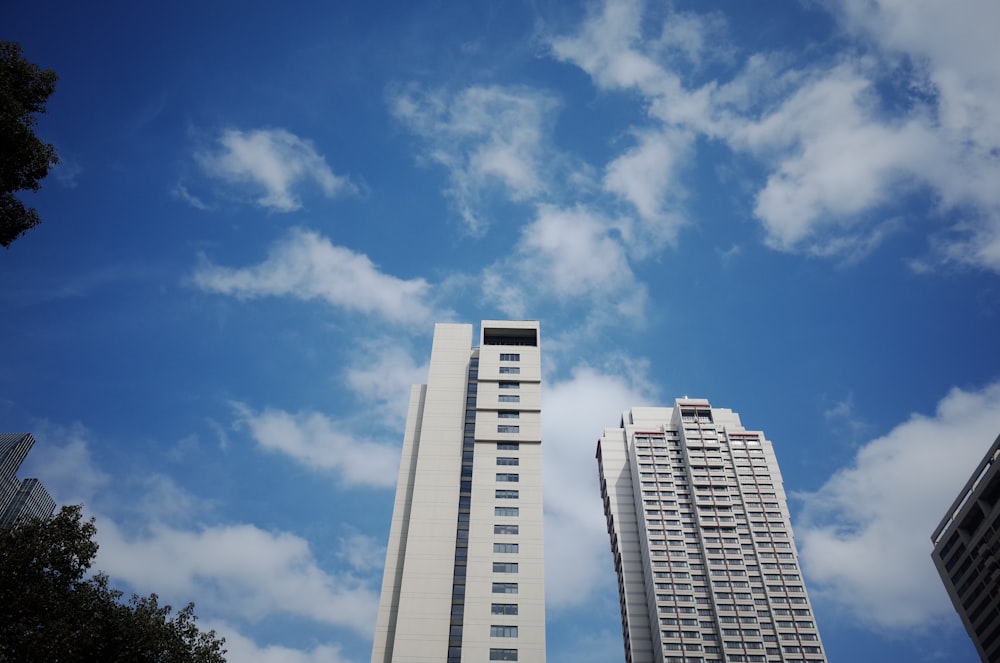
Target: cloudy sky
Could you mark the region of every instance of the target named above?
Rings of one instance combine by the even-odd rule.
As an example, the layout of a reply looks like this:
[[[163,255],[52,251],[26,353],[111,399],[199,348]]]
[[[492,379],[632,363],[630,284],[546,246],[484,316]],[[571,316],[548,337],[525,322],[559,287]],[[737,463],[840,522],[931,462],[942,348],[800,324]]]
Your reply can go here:
[[[623,660],[613,567],[602,519],[593,454],[597,437],[629,406],[704,396],[772,439],[784,474],[805,573],[831,661],[977,661],[929,561],[930,533],[1000,428],[1000,57],[994,57],[1000,6],[995,0],[764,0],[726,3],[556,0],[366,3],[187,1],[171,3],[7,3],[0,11],[3,35],[61,78],[37,131],[57,146],[62,162],[30,200],[45,222],[0,255],[1,429],[33,432],[39,441],[22,474],[39,476],[61,503],[83,502],[98,521],[101,566],[122,587],[196,605],[203,622],[227,636],[231,661],[362,663],[369,655],[409,383],[424,381],[433,322],[515,317],[541,319],[546,383],[544,397],[549,662],[608,663]]]

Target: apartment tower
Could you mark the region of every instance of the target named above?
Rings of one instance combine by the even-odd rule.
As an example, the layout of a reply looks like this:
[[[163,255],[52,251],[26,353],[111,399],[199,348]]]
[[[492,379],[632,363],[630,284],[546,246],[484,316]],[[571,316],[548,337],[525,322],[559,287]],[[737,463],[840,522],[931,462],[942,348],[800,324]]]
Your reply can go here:
[[[541,460],[539,323],[532,321],[486,321],[482,322],[478,346],[474,344],[471,324],[438,324],[435,328],[427,385],[414,385],[411,391],[371,663],[517,661],[539,663],[545,660]]]
[[[635,407],[624,413],[619,428],[606,429],[597,447],[600,482],[618,582],[626,660],[630,663],[826,663],[826,659],[798,563],[780,471],[771,444],[760,431],[745,431],[737,414],[728,409],[712,408],[707,399],[678,399],[673,407]]]
[[[932,558],[952,602],[984,663],[1000,663],[1000,461],[1000,437],[998,437],[952,504],[945,517],[932,534],[933,549]]]

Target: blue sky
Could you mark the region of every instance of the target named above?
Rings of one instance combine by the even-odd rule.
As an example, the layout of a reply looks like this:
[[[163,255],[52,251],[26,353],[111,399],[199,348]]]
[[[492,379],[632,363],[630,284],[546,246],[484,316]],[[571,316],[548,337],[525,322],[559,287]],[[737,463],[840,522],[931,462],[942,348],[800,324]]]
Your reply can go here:
[[[356,662],[368,660],[409,383],[424,381],[433,321],[521,317],[541,320],[545,369],[544,411],[549,662],[622,661],[614,574],[603,524],[593,454],[597,438],[628,406],[699,396],[740,413],[747,428],[764,430],[778,454],[818,623],[831,660],[972,662],[977,659],[929,563],[930,533],[1000,429],[1000,58],[992,57],[1000,6],[991,1],[823,0],[795,3],[485,2],[462,3],[35,3],[0,8],[3,38],[21,41],[27,56],[61,75],[38,132],[56,145],[63,162],[29,199],[44,221],[0,256],[2,428],[38,437],[23,473],[40,477],[61,503],[83,501],[98,520],[101,566],[123,587],[197,605],[204,624],[226,635],[232,661]]]

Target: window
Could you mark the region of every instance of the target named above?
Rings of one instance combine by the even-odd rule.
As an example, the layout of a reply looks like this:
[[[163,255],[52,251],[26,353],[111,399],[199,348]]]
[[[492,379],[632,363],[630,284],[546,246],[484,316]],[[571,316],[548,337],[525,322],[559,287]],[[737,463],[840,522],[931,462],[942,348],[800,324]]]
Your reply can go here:
[[[496,464],[500,466],[519,466],[519,459],[516,457],[498,457],[496,460]]]
[[[496,615],[518,615],[518,604],[500,603],[493,603],[491,607],[491,614]]]
[[[520,353],[500,353],[500,361],[520,361]]]
[[[501,482],[519,482],[519,475],[515,473],[496,473],[496,481]]]
[[[514,381],[499,381],[499,389],[519,389],[521,383]]]
[[[493,553],[518,553],[519,544],[515,543],[493,543]]]
[[[497,433],[519,433],[519,425],[497,425]]]
[[[494,661],[517,661],[517,649],[501,649],[491,648],[489,654],[489,660]]]
[[[492,567],[494,573],[518,573],[518,563],[514,562],[493,562]]]
[[[518,534],[519,530],[518,525],[508,525],[494,524],[494,534]]]
[[[499,410],[498,413],[498,419],[519,419],[519,411],[509,410]]]
[[[495,516],[519,516],[519,507],[495,507]]]
[[[520,374],[520,368],[511,366],[499,366],[499,373],[501,374],[512,375],[516,375]]]
[[[498,499],[519,499],[519,491],[515,490],[495,490],[495,497]]]
[[[518,594],[518,583],[508,583],[496,582],[492,584],[492,592],[499,594]]]
[[[501,394],[498,396],[499,402],[519,402],[520,400],[519,395],[513,395]]]
[[[497,442],[497,450],[519,450],[519,443],[515,442]]]

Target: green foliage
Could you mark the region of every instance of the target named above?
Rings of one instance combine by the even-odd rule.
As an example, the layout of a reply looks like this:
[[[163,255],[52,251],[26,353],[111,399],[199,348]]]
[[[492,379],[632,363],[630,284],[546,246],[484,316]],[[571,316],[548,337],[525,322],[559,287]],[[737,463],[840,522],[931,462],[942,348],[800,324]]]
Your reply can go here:
[[[14,194],[19,191],[38,191],[39,181],[47,175],[50,167],[58,162],[54,147],[39,140],[34,132],[35,114],[44,113],[47,99],[54,92],[57,75],[52,70],[44,70],[24,58],[20,45],[14,42],[0,41],[0,245],[7,247],[22,234],[40,222],[37,211],[26,207]]]
[[[190,603],[171,618],[172,606],[160,604],[156,594],[145,597],[134,595],[125,603],[121,591],[109,587],[107,575],[101,574],[86,578],[97,551],[93,520],[83,521],[80,506],[63,507],[52,520],[26,523],[0,534],[0,662],[90,663],[96,661],[111,663],[225,663],[224,639],[217,638],[214,631],[202,632],[197,628],[194,604]]]

